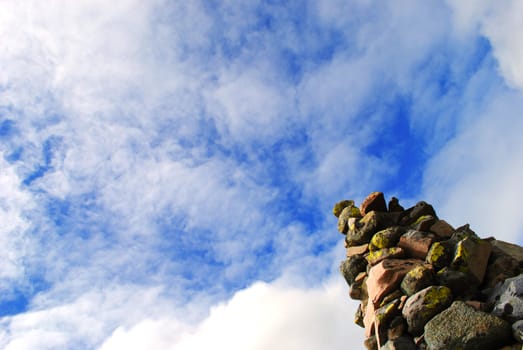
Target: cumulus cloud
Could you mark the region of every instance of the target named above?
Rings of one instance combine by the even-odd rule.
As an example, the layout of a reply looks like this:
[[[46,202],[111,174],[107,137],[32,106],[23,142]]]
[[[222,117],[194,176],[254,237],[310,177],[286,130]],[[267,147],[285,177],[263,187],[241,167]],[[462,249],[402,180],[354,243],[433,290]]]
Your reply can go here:
[[[178,322],[171,320],[145,320],[129,329],[119,328],[102,344],[101,349],[106,350],[126,348],[133,349],[145,349],[149,346],[155,348],[193,350],[213,347],[222,348],[255,350],[268,348],[275,349],[323,349],[327,346],[332,349],[345,349],[348,344],[360,344],[363,340],[357,328],[350,325],[351,317],[346,317],[356,310],[354,305],[346,301],[346,290],[340,283],[331,281],[326,285],[312,289],[298,289],[276,284],[257,283],[244,290],[238,292],[226,303],[220,304],[212,308],[208,317],[195,327],[176,333],[179,328]]]

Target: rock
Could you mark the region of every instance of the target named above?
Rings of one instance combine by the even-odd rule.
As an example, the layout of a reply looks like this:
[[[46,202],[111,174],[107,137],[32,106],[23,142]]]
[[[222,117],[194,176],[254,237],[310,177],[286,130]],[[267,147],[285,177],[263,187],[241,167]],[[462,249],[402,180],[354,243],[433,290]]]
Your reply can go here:
[[[445,267],[450,265],[454,254],[455,247],[451,241],[443,241],[439,242],[434,242],[431,246],[428,252],[425,261],[433,265],[435,270],[439,270]]]
[[[394,247],[398,242],[400,237],[406,232],[406,229],[400,226],[393,226],[377,232],[372,236],[369,246],[369,250],[375,250]]]
[[[360,210],[362,215],[366,215],[368,213],[372,211],[383,212],[387,212],[387,207],[384,196],[383,192],[373,192],[367,196],[364,200],[360,206]]]
[[[436,218],[430,215],[426,215],[419,217],[410,227],[415,230],[427,232],[429,231],[431,226],[436,222]]]
[[[372,267],[369,272],[369,275],[366,282],[369,296],[369,302],[378,306],[384,296],[398,287],[405,275],[407,273],[415,267],[423,264],[423,261],[412,259],[387,259]]]
[[[417,349],[412,338],[404,336],[391,340],[387,341],[384,346],[382,346],[380,350],[415,350]]]
[[[484,279],[483,285],[487,288],[491,288],[500,282],[502,282],[507,279],[518,275],[520,270],[518,261],[495,246],[493,246],[490,258],[487,267]]]
[[[419,201],[415,206],[410,208],[403,212],[403,214],[400,219],[399,224],[403,226],[408,226],[412,224],[421,217],[427,215],[432,216],[437,219],[437,216],[432,206],[424,201]]]
[[[367,260],[363,257],[358,255],[354,255],[349,257],[341,263],[340,267],[340,271],[346,281],[349,285],[353,284],[355,280],[359,273],[366,271],[367,265]]]
[[[337,203],[336,203],[333,209],[333,212],[334,216],[339,217],[342,211],[347,207],[355,207],[355,204],[353,200],[343,200]]]
[[[428,229],[439,237],[444,238],[449,238],[451,237],[453,232],[454,232],[454,228],[444,220],[438,220]]]
[[[369,249],[369,244],[363,244],[363,245],[348,247],[347,247],[346,251],[346,255],[347,257],[355,255],[362,255],[366,253]]]
[[[430,286],[414,294],[408,298],[403,308],[402,313],[408,325],[409,332],[414,335],[418,335],[422,333],[425,325],[430,319],[450,305],[452,301],[452,292],[448,287],[442,286]]]
[[[394,317],[390,323],[389,324],[389,328],[387,332],[387,338],[390,340],[396,339],[400,337],[405,334],[407,327],[405,320],[403,317],[398,315],[399,316]]]
[[[414,230],[410,230],[401,236],[399,241],[398,246],[404,249],[406,253],[409,257],[420,259],[425,259],[430,248],[436,237],[433,234]]]
[[[429,286],[433,283],[435,279],[435,275],[434,270],[430,267],[425,265],[421,265],[414,268],[407,273],[403,279],[400,286],[401,290],[408,296],[410,296],[425,288]]]
[[[473,236],[468,236],[457,243],[451,267],[455,270],[457,270],[471,274],[480,284],[483,280],[491,251],[491,246],[489,242]]]
[[[477,282],[470,277],[470,275],[460,271],[456,271],[446,267],[437,272],[436,277],[438,284],[446,286],[450,288],[452,292],[455,297],[460,296],[466,295],[472,289],[477,288]]]
[[[513,337],[520,343],[523,343],[523,320],[519,320],[512,324]]]
[[[364,311],[363,305],[359,304],[361,305],[358,307],[354,317],[354,323],[363,328],[364,328],[364,322],[363,324],[364,316]]]
[[[370,265],[374,265],[386,259],[395,258],[401,258],[405,256],[405,253],[403,249],[398,247],[393,247],[391,248],[386,248],[373,251],[370,252],[366,257],[367,260]]]
[[[510,324],[498,317],[484,312],[478,311],[461,301],[454,301],[451,306],[434,317],[425,325],[425,340],[430,350],[488,350],[497,349],[512,342],[512,334]]]
[[[495,287],[489,296],[489,301],[495,303],[492,312],[492,314],[503,318],[511,322],[514,322],[523,319],[523,273],[517,276],[506,280],[501,284]]]
[[[390,213],[384,212],[370,211],[372,212],[367,213],[364,217],[355,223],[354,227],[350,228],[349,229],[346,235],[346,239],[348,246],[352,246],[364,244],[369,243],[372,237],[375,233],[388,227],[394,224],[394,220]]]
[[[338,220],[338,231],[343,234],[347,234],[348,230],[350,229],[354,220],[350,220],[353,219],[357,219],[361,218],[360,212],[358,208],[352,205],[343,208],[343,209],[339,215]]]
[[[498,249],[507,255],[517,260],[520,266],[523,266],[523,247],[513,244],[499,240],[494,239],[490,242],[492,246],[493,247]]]
[[[404,207],[399,204],[399,200],[395,197],[392,197],[389,202],[388,205],[388,211],[391,212],[402,212],[404,211]]]
[[[367,277],[367,273],[365,272],[360,272],[356,277],[354,281],[350,286],[349,296],[353,299],[358,300],[365,300],[369,297],[368,296],[366,288],[366,284],[365,282]]]
[[[367,350],[377,350],[379,349],[377,339],[375,335],[367,337],[364,341],[364,345]]]

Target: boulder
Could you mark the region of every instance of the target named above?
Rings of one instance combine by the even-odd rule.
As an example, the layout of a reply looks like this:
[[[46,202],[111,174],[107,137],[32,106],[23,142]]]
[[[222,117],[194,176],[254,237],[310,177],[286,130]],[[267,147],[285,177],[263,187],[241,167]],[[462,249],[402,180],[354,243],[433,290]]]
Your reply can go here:
[[[414,294],[408,298],[403,308],[402,313],[408,325],[409,332],[414,335],[420,335],[423,331],[424,326],[430,319],[450,305],[452,301],[452,292],[448,287],[442,286],[430,286]]]
[[[401,236],[399,241],[398,246],[404,249],[407,255],[412,258],[425,259],[430,248],[435,239],[435,235],[430,233],[423,232],[414,230],[410,230]]]
[[[408,296],[410,296],[427,287],[433,284],[435,277],[434,269],[430,266],[425,265],[421,265],[414,268],[407,273],[403,279],[400,286],[401,290]]]
[[[487,350],[498,349],[513,342],[512,337],[512,332],[510,324],[504,320],[496,316],[481,311],[477,311],[472,307],[461,301],[454,301],[451,306],[434,317],[425,325],[424,337],[429,350]]]
[[[348,230],[352,227],[351,223],[355,221],[354,219],[358,219],[362,217],[358,208],[352,205],[349,205],[342,210],[338,217],[338,231],[343,234],[347,234]]]
[[[367,265],[367,260],[363,257],[358,255],[354,255],[349,257],[340,264],[340,271],[346,281],[349,285],[353,284],[357,276],[362,272],[366,271]]]
[[[354,206],[354,201],[352,200],[343,200],[336,203],[333,208],[333,213],[338,219],[344,208],[351,206]]]
[[[453,232],[454,232],[454,228],[444,220],[438,220],[428,229],[439,237],[444,238],[449,238],[451,237]]]
[[[518,341],[519,343],[523,343],[523,320],[519,320],[512,324],[512,328],[513,334],[514,339]]]
[[[492,246],[500,250],[506,254],[517,260],[520,266],[523,266],[523,247],[510,243],[495,239],[490,242]]]
[[[405,253],[403,249],[399,247],[394,247],[390,248],[386,248],[373,251],[370,252],[366,257],[368,263],[372,266],[386,259],[395,258],[401,258],[405,256]]]
[[[381,350],[416,350],[417,348],[412,338],[404,336],[391,340],[389,340],[385,343],[386,344],[379,349]]]
[[[366,215],[368,213],[372,211],[387,212],[387,207],[384,196],[383,192],[373,192],[367,196],[364,200],[360,206],[360,210],[362,215]]]
[[[372,236],[369,246],[369,250],[374,250],[394,247],[398,243],[399,239],[406,231],[405,227],[397,226],[393,226],[377,232]]]
[[[478,283],[482,282],[485,274],[491,250],[491,246],[489,242],[473,236],[468,236],[457,243],[454,256],[450,266],[455,270],[458,270],[469,274],[475,278]]]
[[[450,288],[452,292],[455,297],[469,294],[471,290],[477,289],[477,282],[473,279],[467,273],[459,271],[453,270],[447,267],[446,267],[437,272],[436,276],[436,280],[438,284],[446,286]]]
[[[432,244],[425,258],[426,262],[434,266],[434,268],[436,271],[450,265],[454,255],[455,248],[453,242],[449,240],[445,241],[435,242]]]
[[[347,257],[355,255],[362,255],[366,253],[369,249],[369,244],[364,244],[362,245],[347,247],[346,251],[346,255]]]
[[[523,319],[523,273],[517,276],[506,280],[502,283],[495,287],[489,296],[489,301],[495,303],[492,312],[492,314],[503,318],[511,322],[514,322]]]
[[[411,270],[419,265],[423,264],[423,261],[414,259],[386,259],[372,267],[369,272],[369,275],[366,281],[370,304],[379,305],[379,304],[385,295],[398,288],[405,275]]]
[[[388,205],[388,211],[391,212],[402,212],[404,211],[404,207],[399,204],[399,200],[395,197],[392,197],[389,202]]]
[[[437,216],[432,206],[424,201],[419,201],[415,206],[410,208],[403,212],[399,222],[400,225],[404,226],[408,226],[412,224],[421,217],[427,215],[432,216],[437,219]]]
[[[365,215],[362,219],[356,221],[352,228],[350,226],[346,234],[346,239],[348,247],[362,244],[369,243],[372,237],[375,233],[388,227],[394,224],[394,218],[390,213],[384,212],[371,211]]]

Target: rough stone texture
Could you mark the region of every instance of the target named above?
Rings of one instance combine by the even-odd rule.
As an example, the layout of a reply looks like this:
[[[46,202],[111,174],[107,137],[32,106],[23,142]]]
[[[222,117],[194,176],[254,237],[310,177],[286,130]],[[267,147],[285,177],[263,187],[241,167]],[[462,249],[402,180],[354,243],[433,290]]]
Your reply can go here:
[[[366,259],[361,256],[356,255],[349,257],[341,263],[340,267],[340,271],[349,285],[353,284],[358,274],[365,271],[367,267],[367,263]]]
[[[412,224],[421,217],[426,215],[430,215],[436,218],[438,218],[432,206],[424,201],[420,201],[413,207],[406,210],[401,217],[399,224],[405,226],[411,225]]]
[[[373,236],[370,242],[369,247],[370,250],[374,250],[394,247],[398,243],[399,239],[406,231],[405,227],[397,226],[393,226],[377,232]]]
[[[428,233],[414,230],[410,230],[401,236],[398,245],[399,247],[403,248],[409,257],[420,259],[425,259],[430,248],[435,239],[435,235]]]
[[[495,288],[489,297],[489,301],[495,303],[492,314],[503,318],[511,322],[514,322],[523,319],[523,274],[507,279],[507,280]]]
[[[383,192],[373,192],[367,196],[362,203],[360,207],[361,214],[364,215],[372,211],[384,212],[388,211]]]
[[[442,286],[429,286],[408,298],[403,308],[402,313],[407,322],[409,332],[414,335],[420,335],[423,331],[424,326],[430,319],[450,305],[452,301],[452,292],[448,287]]]
[[[510,324],[500,318],[490,314],[476,310],[462,301],[454,301],[451,306],[434,317],[425,325],[425,331],[424,336],[429,350],[488,350],[497,349],[512,342],[512,332]]]
[[[346,235],[346,239],[348,246],[352,246],[364,244],[369,243],[373,235],[377,232],[390,226],[394,223],[394,220],[390,213],[384,212],[370,211],[372,212],[367,213],[363,218],[355,223],[354,227],[350,227]]]
[[[405,210],[404,207],[399,204],[399,200],[395,197],[392,197],[389,202],[388,207],[389,212],[402,212]]]
[[[455,254],[451,266],[454,269],[471,274],[480,284],[482,282],[486,271],[489,258],[491,251],[491,246],[489,242],[475,237],[470,236],[460,240],[456,246]]]
[[[338,203],[333,213],[339,213],[340,228],[346,235],[344,240],[347,258],[340,266],[343,275],[350,287],[349,297],[361,301],[355,315],[354,322],[363,328],[367,338],[366,347],[370,349],[429,349],[462,349],[523,350],[521,342],[515,345],[516,340],[522,342],[523,296],[523,248],[491,238],[481,239],[467,224],[455,229],[445,221],[438,218],[432,206],[423,201],[404,211],[396,198],[391,199],[386,212],[383,207],[382,194],[373,193],[367,198],[363,217],[353,202]],[[522,281],[511,277],[521,277]],[[452,300],[457,301],[449,307]]]
[[[492,250],[491,254],[484,279],[484,285],[487,289],[493,287],[500,282],[502,282],[507,279],[518,275],[520,271],[519,264],[518,260],[512,256],[507,254],[496,246],[492,244]]]
[[[399,337],[399,338],[392,340],[387,341],[384,346],[382,346],[380,350],[416,350],[416,346],[414,343],[413,339],[409,337]]]
[[[386,248],[373,251],[370,252],[366,257],[367,260],[370,265],[374,265],[386,259],[397,258],[401,258],[405,256],[405,253],[403,249],[399,247],[393,247],[391,248]]]
[[[333,212],[334,216],[339,217],[344,208],[351,206],[354,206],[354,201],[352,200],[342,200],[334,205]]]
[[[363,245],[348,247],[346,250],[346,255],[347,257],[357,255],[362,255],[366,253],[369,249],[369,244],[363,244]]]
[[[471,278],[469,274],[459,271],[453,270],[447,267],[446,267],[437,272],[436,279],[438,284],[447,286],[451,289],[454,296],[462,296],[468,294],[470,290],[477,287],[476,281]]]
[[[427,254],[426,258],[426,262],[434,266],[434,270],[439,270],[445,267],[450,265],[454,254],[455,247],[452,241],[448,240],[449,241],[434,242],[431,246]]]
[[[355,221],[350,219],[358,219],[362,217],[358,208],[352,205],[349,205],[343,209],[339,215],[338,220],[338,231],[343,234],[347,234],[347,233],[352,225],[351,226],[351,222]]]
[[[522,265],[523,267],[523,247],[510,243],[495,239],[490,242],[492,246],[502,251],[506,254],[517,260],[521,267]]]
[[[444,220],[438,220],[428,229],[439,237],[444,238],[449,238],[451,237],[453,232],[454,232],[454,228]]]
[[[421,265],[414,268],[406,274],[401,283],[400,288],[408,297],[427,287],[433,284],[435,278],[435,274],[432,266],[428,265]]]
[[[423,264],[423,261],[412,259],[387,259],[372,267],[369,272],[369,276],[366,283],[369,296],[369,301],[375,305],[378,305],[384,296],[398,287],[405,275],[407,273],[415,267]]]

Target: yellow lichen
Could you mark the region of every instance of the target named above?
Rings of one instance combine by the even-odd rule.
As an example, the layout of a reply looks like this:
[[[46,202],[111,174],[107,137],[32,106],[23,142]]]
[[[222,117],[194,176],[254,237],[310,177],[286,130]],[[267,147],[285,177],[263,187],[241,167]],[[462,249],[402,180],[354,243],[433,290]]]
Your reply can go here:
[[[438,309],[442,305],[448,302],[451,297],[452,293],[450,288],[444,286],[440,286],[436,288],[431,288],[426,294],[424,298],[425,312],[428,314],[432,314],[434,309]]]
[[[427,219],[432,218],[432,216],[430,215],[422,215],[424,216],[420,216],[412,225],[413,226],[415,226],[423,221]]]

